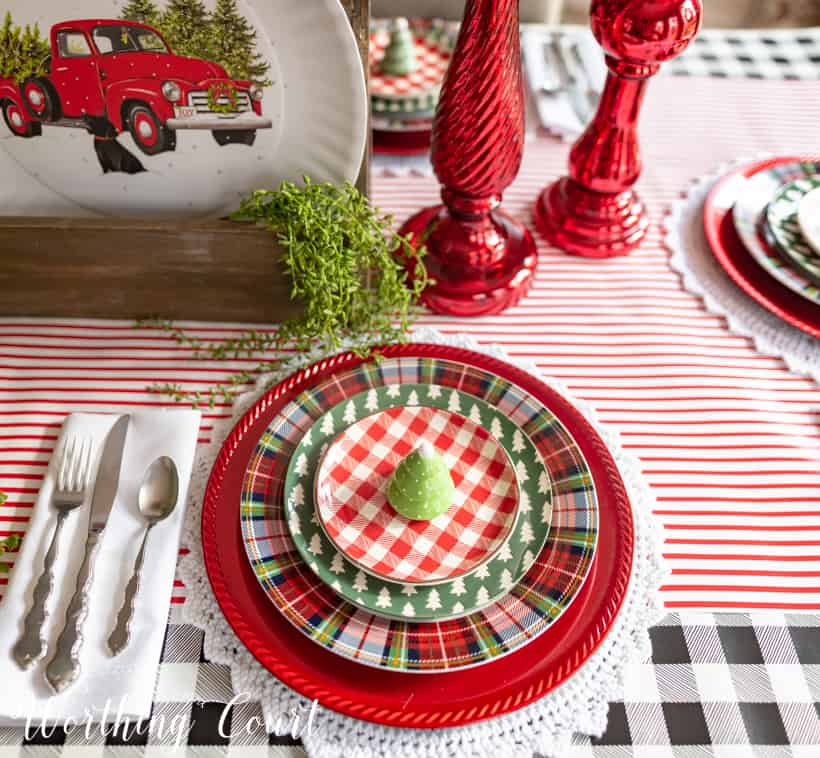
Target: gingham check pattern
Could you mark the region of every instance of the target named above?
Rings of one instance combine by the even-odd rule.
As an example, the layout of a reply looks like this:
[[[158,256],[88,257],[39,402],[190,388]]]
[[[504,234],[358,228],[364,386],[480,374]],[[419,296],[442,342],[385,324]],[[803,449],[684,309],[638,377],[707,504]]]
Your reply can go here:
[[[816,758],[820,749],[820,616],[777,614],[688,614],[668,616],[651,631],[652,657],[630,668],[625,684],[625,700],[611,704],[608,729],[599,740],[577,737],[560,758]],[[182,747],[173,756],[233,755],[278,758],[305,758],[298,741],[285,734],[267,734],[261,720],[261,707],[254,703],[225,708],[234,695],[227,668],[208,663],[202,652],[202,631],[177,623],[173,613],[167,631],[151,720],[86,740],[84,734],[32,730],[26,740],[23,728],[0,728],[0,754],[15,755],[19,745],[35,748],[26,755],[72,756],[71,746],[91,746],[90,755],[151,756],[153,747],[171,749],[180,730],[184,733]],[[211,745],[210,754],[201,750]]]
[[[516,515],[518,489],[515,472],[503,449],[488,432],[462,416],[430,407],[392,408],[355,423],[332,445],[318,474],[318,514],[331,541],[355,563],[374,574],[398,581],[419,582],[450,578],[467,573],[492,556],[510,532]],[[429,442],[443,458],[450,471],[456,491],[451,509],[430,521],[412,521],[398,514],[386,499],[389,480],[397,466],[422,440]]]
[[[667,74],[687,76],[701,76],[796,80],[820,78],[820,28],[781,30],[702,30],[694,41],[680,57],[666,63],[660,70]]]

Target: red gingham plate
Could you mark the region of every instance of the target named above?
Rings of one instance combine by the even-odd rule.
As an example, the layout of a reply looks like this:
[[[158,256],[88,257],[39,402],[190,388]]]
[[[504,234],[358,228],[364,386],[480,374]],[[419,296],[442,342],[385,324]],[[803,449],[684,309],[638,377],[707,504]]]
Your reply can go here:
[[[491,559],[500,549],[511,532],[517,512],[518,489],[515,469],[501,445],[484,429],[463,416],[437,408],[418,406],[391,408],[359,420],[342,433],[327,450],[316,476],[316,514],[330,541],[353,562],[369,573],[399,582],[420,584],[438,582],[464,575]],[[455,488],[455,497],[448,511],[431,520],[410,520],[397,513],[385,497],[389,481],[398,464],[415,448],[421,439],[430,442],[448,466]]]
[[[610,452],[591,426],[569,402],[531,375],[501,361],[470,351],[434,345],[413,344],[385,347],[384,356],[440,357],[487,369],[516,384],[550,408],[578,442],[589,463],[600,497],[600,536],[591,573],[571,607],[556,620],[548,632],[502,660],[478,668],[424,676],[365,667],[319,647],[273,610],[245,555],[237,509],[247,466],[262,433],[281,409],[305,389],[334,373],[362,364],[363,359],[351,353],[334,356],[294,374],[266,393],[241,419],[226,440],[212,470],[203,504],[202,535],[205,564],[217,601],[236,634],[263,665],[288,686],[330,708],[350,716],[387,725],[423,728],[458,726],[505,714],[527,705],[563,683],[586,662],[608,633],[623,602],[632,566],[634,542],[632,514],[626,490]]]
[[[744,292],[769,311],[793,326],[815,337],[820,337],[820,306],[801,297],[773,278],[756,262],[740,240],[734,224],[732,208],[740,191],[746,184],[738,178],[750,177],[763,170],[784,163],[815,160],[811,157],[784,157],[765,160],[738,168],[722,177],[711,190],[705,202],[703,212],[705,233],[714,256],[732,279]]]

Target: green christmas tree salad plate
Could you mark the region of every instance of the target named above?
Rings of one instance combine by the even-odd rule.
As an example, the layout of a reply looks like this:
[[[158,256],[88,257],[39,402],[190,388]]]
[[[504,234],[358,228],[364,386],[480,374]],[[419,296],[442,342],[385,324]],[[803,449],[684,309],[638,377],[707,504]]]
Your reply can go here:
[[[436,108],[443,81],[455,43],[458,25],[440,20],[415,19],[394,21],[372,20],[370,30],[370,77],[369,82],[372,111],[375,116],[427,116]]]
[[[791,265],[791,261],[779,252],[777,244],[768,237],[766,226],[767,207],[783,185],[820,173],[820,163],[795,161],[770,166],[748,176],[739,173],[736,181],[743,182],[732,211],[734,225],[743,244],[759,266],[780,283],[809,301],[820,304],[820,288],[802,271]]]
[[[409,355],[368,362],[327,375],[278,411],[259,441],[247,465],[241,491],[239,517],[245,551],[255,576],[267,597],[289,623],[314,642],[339,655],[359,663],[393,671],[430,673],[455,670],[487,663],[524,646],[549,627],[573,603],[589,574],[598,538],[598,499],[592,475],[578,442],[542,402],[490,370],[446,358]],[[484,428],[489,422],[491,435],[505,444],[515,460],[525,457],[528,438],[549,474],[538,487],[538,468],[526,473],[536,486],[525,480],[520,491],[530,493],[529,512],[520,507],[519,520],[528,519],[534,532],[530,544],[534,559],[528,569],[529,556],[522,555],[524,574],[518,581],[510,568],[513,587],[482,609],[461,617],[430,620],[401,616],[402,602],[415,596],[401,593],[377,614],[350,601],[316,575],[295,544],[285,513],[287,473],[292,460],[295,474],[303,468],[306,486],[313,475],[311,459],[293,456],[307,433],[321,431],[321,418],[332,411],[333,431],[327,426],[326,442],[318,442],[318,459],[339,433],[337,426],[351,426],[371,411],[367,407],[370,390],[376,390],[376,413],[391,394],[398,408],[412,405],[410,385],[422,385],[423,394],[416,393],[420,405],[429,403],[428,386],[440,386],[444,410],[469,416],[475,403]],[[550,493],[552,506],[547,537],[540,551],[536,549],[535,531]],[[438,591],[442,609],[454,601],[463,603],[470,598],[453,598]],[[328,546],[328,572],[336,554]],[[511,424],[523,433],[517,443]],[[352,399],[355,411],[343,418]],[[486,419],[483,409],[490,406],[493,415]],[[386,617],[387,611],[398,611],[400,617]],[[411,585],[419,594],[430,588]],[[376,579],[367,575],[368,589]],[[431,601],[428,593],[420,610]],[[506,544],[517,549],[512,537]],[[503,551],[493,560],[502,562]],[[356,577],[350,570],[351,587]]]
[[[332,409],[314,423],[300,442],[289,464],[285,486],[285,512],[292,538],[299,552],[313,571],[343,597],[358,606],[383,616],[421,620],[439,620],[467,615],[488,606],[508,592],[519,582],[542,549],[548,535],[552,508],[552,490],[547,470],[532,442],[517,425],[484,401],[457,390],[434,385],[410,384],[376,388],[363,393]],[[514,474],[520,488],[510,532],[497,549],[465,574],[427,586],[375,576],[329,538],[325,522],[318,513],[316,493],[320,488],[319,481],[328,476],[321,474],[333,450],[327,443],[337,431],[336,442],[351,441],[344,433],[364,423],[378,426],[378,419],[391,412],[415,420],[418,432],[425,430],[428,420],[456,414],[450,409],[455,407],[469,414],[472,419],[456,416],[466,426],[483,422],[493,431],[485,435],[500,443],[505,457],[514,462]],[[311,472],[316,472],[315,486],[311,486]],[[471,478],[478,470],[473,468],[465,473]],[[406,441],[412,446],[416,438],[412,434]],[[360,414],[366,416],[361,421],[354,421]]]
[[[798,208],[803,198],[810,192],[820,187],[820,173],[797,179],[782,187],[768,206],[766,216],[768,231],[786,261],[816,284],[820,286],[820,255],[812,248],[803,235],[798,220]]]

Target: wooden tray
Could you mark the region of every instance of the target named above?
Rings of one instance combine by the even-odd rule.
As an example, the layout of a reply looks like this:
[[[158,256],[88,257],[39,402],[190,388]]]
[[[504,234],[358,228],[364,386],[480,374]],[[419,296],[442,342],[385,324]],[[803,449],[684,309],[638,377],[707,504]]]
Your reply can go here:
[[[289,299],[290,285],[277,264],[281,253],[269,232],[253,226],[226,221],[202,222],[140,221],[121,219],[90,220],[63,218],[0,217],[0,316],[133,318],[156,315],[162,318],[276,323],[295,314],[299,308]],[[365,72],[368,66],[369,0],[342,0],[359,44]],[[369,145],[357,183],[360,190],[368,193]]]

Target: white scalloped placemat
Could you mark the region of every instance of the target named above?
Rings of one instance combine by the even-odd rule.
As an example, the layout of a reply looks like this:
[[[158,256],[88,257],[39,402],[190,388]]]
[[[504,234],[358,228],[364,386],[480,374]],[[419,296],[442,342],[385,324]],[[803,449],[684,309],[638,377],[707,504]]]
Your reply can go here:
[[[680,273],[686,289],[702,298],[709,312],[726,318],[729,329],[736,334],[753,339],[757,350],[763,354],[782,358],[791,370],[820,382],[820,341],[785,322],[759,305],[734,284],[712,253],[703,228],[703,207],[710,190],[718,180],[733,168],[756,160],[752,158],[723,166],[716,172],[697,179],[683,197],[674,203],[665,222],[665,242],[672,255],[670,261],[672,267]]]

